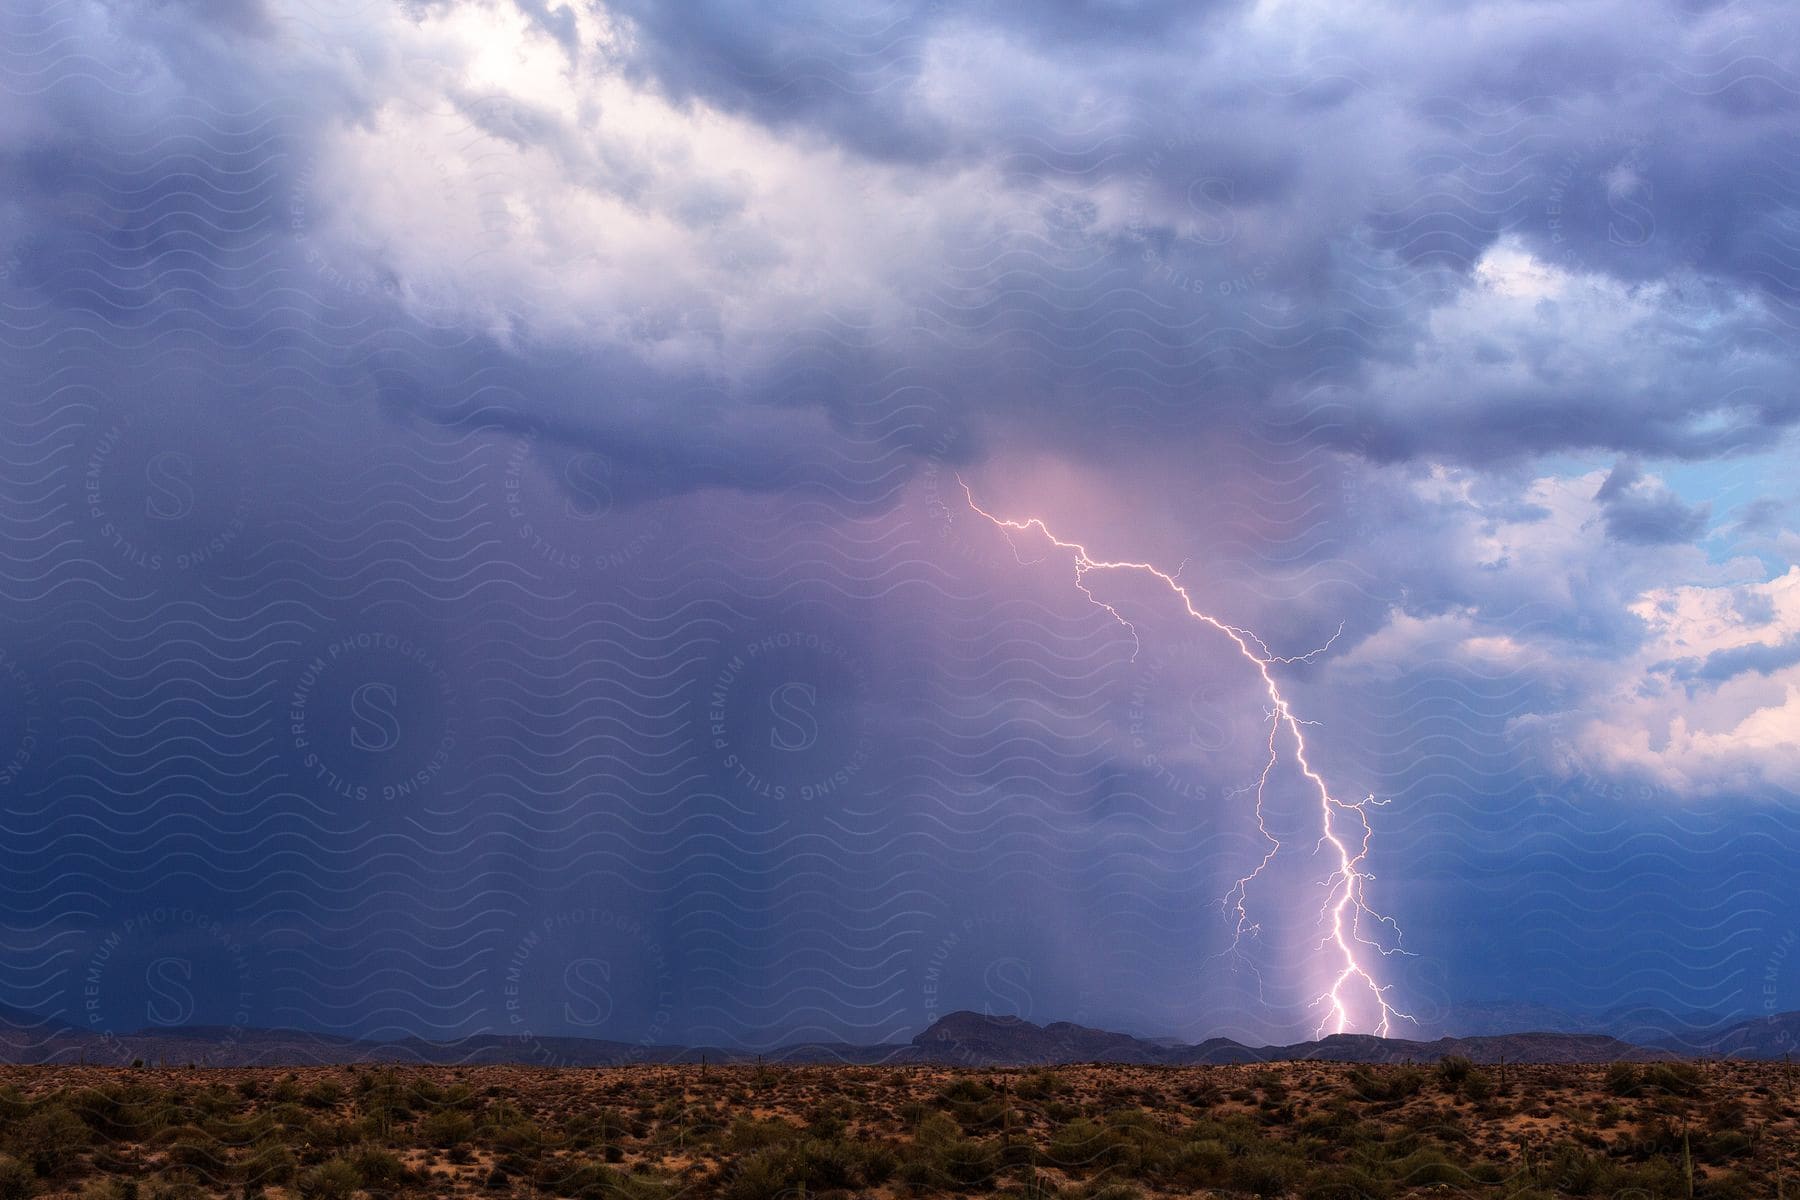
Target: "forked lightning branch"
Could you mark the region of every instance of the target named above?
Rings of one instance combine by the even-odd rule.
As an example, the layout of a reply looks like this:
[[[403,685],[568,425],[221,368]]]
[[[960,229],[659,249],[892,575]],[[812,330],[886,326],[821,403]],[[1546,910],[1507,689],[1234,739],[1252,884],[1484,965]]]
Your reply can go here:
[[[1151,563],[1097,559],[1083,544],[1058,537],[1039,517],[1020,520],[998,517],[977,504],[966,482],[962,484],[969,507],[1011,537],[1017,533],[1037,534],[1071,557],[1077,590],[1126,629],[1138,645],[1137,628],[1114,605],[1091,592],[1088,576],[1098,573],[1135,573],[1159,580],[1178,599],[1186,616],[1222,634],[1256,673],[1269,703],[1267,756],[1254,789],[1256,821],[1268,848],[1254,869],[1234,882],[1224,901],[1235,919],[1233,948],[1258,928],[1249,910],[1249,890],[1284,848],[1265,822],[1265,800],[1273,773],[1287,752],[1318,802],[1319,847],[1326,850],[1333,869],[1325,881],[1320,917],[1325,932],[1319,948],[1332,956],[1332,984],[1313,1001],[1322,1011],[1316,1034],[1350,1032],[1354,999],[1361,993],[1379,1014],[1373,1032],[1386,1037],[1395,1019],[1413,1020],[1390,1002],[1390,985],[1379,982],[1370,963],[1385,955],[1399,953],[1397,925],[1369,905],[1365,892],[1371,876],[1366,866],[1373,833],[1367,809],[1383,803],[1370,796],[1351,802],[1335,795],[1309,759],[1302,720],[1295,716],[1274,675],[1276,666],[1302,661],[1320,652],[1292,658],[1276,657],[1256,634],[1225,622],[1196,607],[1190,592],[1173,576]],[[1373,935],[1380,926],[1394,933],[1395,945],[1386,946]]]

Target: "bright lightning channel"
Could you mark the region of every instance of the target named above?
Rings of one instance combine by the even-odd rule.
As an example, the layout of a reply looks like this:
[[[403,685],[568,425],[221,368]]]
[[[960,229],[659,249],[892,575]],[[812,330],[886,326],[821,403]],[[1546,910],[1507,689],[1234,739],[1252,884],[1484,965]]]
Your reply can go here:
[[[1233,949],[1258,928],[1249,915],[1247,891],[1283,847],[1264,821],[1264,798],[1269,780],[1280,759],[1280,738],[1285,732],[1293,742],[1293,760],[1318,797],[1321,835],[1315,849],[1329,846],[1336,865],[1327,880],[1319,918],[1327,930],[1318,948],[1335,948],[1336,974],[1329,989],[1311,1003],[1323,1013],[1314,1035],[1348,1032],[1351,1021],[1350,997],[1360,993],[1370,998],[1381,1014],[1373,1032],[1386,1037],[1395,1020],[1415,1021],[1389,1001],[1390,985],[1380,984],[1364,960],[1369,953],[1379,956],[1400,953],[1398,925],[1369,906],[1366,887],[1373,876],[1365,867],[1373,835],[1367,809],[1385,804],[1371,795],[1354,802],[1337,798],[1309,761],[1302,721],[1294,715],[1273,674],[1274,666],[1307,661],[1333,644],[1290,659],[1274,655],[1255,633],[1229,624],[1197,608],[1188,590],[1174,576],[1149,563],[1098,559],[1082,544],[1057,537],[1040,517],[1017,520],[999,517],[980,507],[967,483],[958,478],[971,509],[1003,531],[1010,541],[1014,533],[1039,532],[1053,547],[1072,553],[1076,587],[1131,634],[1135,648],[1142,649],[1135,626],[1113,605],[1093,595],[1086,580],[1091,572],[1137,572],[1157,578],[1179,599],[1189,617],[1225,635],[1260,676],[1271,708],[1267,756],[1255,789],[1255,816],[1268,848],[1255,869],[1236,881],[1224,900],[1236,915]],[[1372,926],[1385,926],[1395,933],[1395,947],[1387,948],[1368,934]],[[1340,833],[1340,825],[1351,827],[1352,833]]]

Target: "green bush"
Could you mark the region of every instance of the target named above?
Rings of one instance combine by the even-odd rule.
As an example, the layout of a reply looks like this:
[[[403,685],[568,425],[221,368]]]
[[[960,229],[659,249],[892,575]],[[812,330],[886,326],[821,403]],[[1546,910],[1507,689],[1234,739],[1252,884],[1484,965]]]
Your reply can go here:
[[[1175,1181],[1190,1188],[1219,1186],[1226,1176],[1230,1155],[1224,1144],[1215,1140],[1204,1139],[1184,1144],[1176,1153],[1169,1169]]]
[[[240,1167],[240,1173],[247,1187],[261,1189],[270,1186],[284,1186],[293,1181],[299,1167],[293,1153],[287,1146],[277,1142],[263,1142],[253,1146],[243,1158]]]
[[[1135,1186],[1124,1183],[1112,1183],[1103,1185],[1096,1185],[1092,1190],[1085,1192],[1085,1200],[1142,1200],[1142,1192]]]
[[[1016,1088],[1016,1094],[1022,1099],[1030,1101],[1040,1100],[1067,1092],[1067,1085],[1055,1071],[1039,1070],[1031,1073],[1019,1082]]]
[[[1129,1139],[1115,1129],[1109,1129],[1086,1117],[1066,1122],[1053,1133],[1046,1148],[1046,1157],[1050,1163],[1067,1171],[1078,1172],[1122,1163],[1131,1157]]]
[[[173,1168],[164,1172],[156,1178],[149,1190],[149,1200],[208,1200],[208,1193],[190,1172]]]
[[[37,1191],[37,1181],[35,1173],[28,1164],[10,1156],[0,1156],[0,1200],[29,1200]]]
[[[433,1114],[429,1114],[419,1121],[419,1136],[429,1146],[436,1146],[437,1150],[449,1150],[454,1146],[460,1146],[475,1136],[475,1117],[451,1108],[440,1108]]]
[[[952,1187],[967,1190],[984,1190],[993,1188],[1000,1166],[1000,1155],[997,1145],[991,1142],[960,1138],[938,1148],[936,1165],[939,1171]]]
[[[1709,1136],[1695,1145],[1695,1154],[1711,1164],[1747,1155],[1751,1151],[1753,1143],[1749,1134],[1739,1129],[1729,1129]]]
[[[308,1107],[324,1110],[336,1107],[343,1098],[343,1088],[332,1079],[323,1079],[302,1094],[299,1100]]]
[[[1350,1085],[1355,1094],[1364,1100],[1384,1102],[1399,1102],[1414,1096],[1422,1089],[1425,1079],[1424,1073],[1415,1067],[1402,1067],[1377,1070],[1360,1066],[1353,1069],[1348,1076]]]
[[[384,1149],[369,1147],[358,1152],[352,1161],[365,1189],[374,1195],[389,1194],[401,1188],[412,1181],[412,1175],[398,1156]]]
[[[1418,1149],[1393,1164],[1391,1170],[1397,1182],[1407,1188],[1441,1185],[1456,1187],[1467,1187],[1471,1181],[1467,1167],[1454,1162],[1434,1145]]]
[[[993,1089],[980,1081],[967,1077],[958,1077],[943,1089],[940,1095],[948,1103],[982,1102],[991,1099],[994,1094]]]
[[[298,1193],[302,1200],[348,1200],[361,1187],[362,1181],[356,1166],[347,1159],[337,1158],[328,1161],[301,1174],[297,1182]]]
[[[915,1158],[901,1162],[895,1177],[902,1187],[916,1195],[941,1190],[941,1183],[934,1164],[928,1158]]]
[[[82,1161],[82,1155],[90,1140],[90,1129],[78,1116],[60,1104],[51,1104],[36,1109],[17,1126],[6,1140],[6,1149],[15,1157],[28,1164],[36,1176],[47,1181],[60,1181],[75,1175]]]
[[[1702,1089],[1704,1081],[1699,1069],[1691,1063],[1654,1063],[1645,1068],[1642,1075],[1643,1086],[1648,1089],[1656,1089],[1673,1095],[1687,1097],[1698,1095]]]
[[[871,1147],[839,1140],[808,1140],[767,1146],[741,1158],[730,1168],[724,1193],[728,1200],[773,1200],[780,1196],[797,1192],[803,1186],[810,1192],[837,1191],[879,1186],[892,1175],[897,1164],[893,1154],[882,1147]]]
[[[1313,1172],[1307,1179],[1300,1192],[1301,1200],[1384,1200],[1393,1193],[1388,1183],[1358,1167],[1347,1166],[1327,1168]]]
[[[1282,1197],[1293,1191],[1303,1171],[1303,1165],[1296,1159],[1273,1151],[1263,1151],[1231,1160],[1228,1171],[1228,1187],[1260,1197]]]
[[[554,1195],[579,1200],[665,1200],[667,1189],[650,1180],[592,1162],[569,1168],[550,1179],[549,1186]]]
[[[1475,1070],[1475,1065],[1467,1056],[1449,1055],[1439,1061],[1436,1071],[1439,1083],[1448,1090],[1457,1091]]]
[[[790,1123],[776,1119],[761,1119],[750,1117],[739,1117],[732,1125],[726,1138],[728,1148],[738,1151],[748,1151],[786,1144],[800,1135],[800,1130]]]
[[[1635,1065],[1623,1062],[1616,1062],[1609,1065],[1604,1078],[1604,1085],[1611,1094],[1618,1096],[1628,1096],[1636,1094],[1642,1083],[1642,1074]]]
[[[192,1170],[202,1179],[216,1185],[227,1172],[229,1157],[225,1147],[209,1133],[193,1126],[179,1126],[163,1132],[157,1139],[166,1145],[167,1161],[172,1165]]]

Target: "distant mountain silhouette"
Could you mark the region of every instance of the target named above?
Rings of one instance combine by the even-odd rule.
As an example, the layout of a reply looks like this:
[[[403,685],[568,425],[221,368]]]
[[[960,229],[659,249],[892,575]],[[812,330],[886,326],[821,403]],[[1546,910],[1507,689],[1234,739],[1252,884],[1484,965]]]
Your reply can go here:
[[[1030,1064],[1084,1061],[1102,1061],[1122,1063],[1152,1063],[1169,1061],[1169,1056],[1183,1049],[1129,1036],[1058,1021],[1042,1027],[1014,1016],[991,1016],[963,1010],[944,1016],[913,1040],[913,1046],[929,1061]]]
[[[1222,1037],[1191,1045],[1173,1045],[1062,1023],[1042,1027],[1014,1018],[959,1012],[946,1016],[913,1041],[933,1061],[964,1061],[982,1065],[1087,1062],[1156,1063],[1172,1065],[1241,1063],[1309,1059],[1364,1063],[1432,1061],[1456,1054],[1478,1062],[1578,1062],[1645,1061],[1671,1057],[1669,1051],[1631,1045],[1604,1035],[1539,1032],[1418,1041],[1354,1034],[1334,1034],[1321,1039],[1282,1046],[1253,1047]]]
[[[1776,1060],[1786,1058],[1800,1049],[1800,1011],[1739,1021],[1723,1027],[1702,1031],[1691,1030],[1652,1042],[1655,1046],[1694,1056]]]
[[[125,1035],[102,1035],[19,1010],[0,1008],[0,1062],[37,1062],[230,1066],[381,1062],[435,1064],[506,1064],[593,1067],[639,1063],[738,1062],[1026,1066],[1092,1063],[1190,1065],[1314,1059],[1357,1063],[1430,1062],[1455,1054],[1476,1061],[1599,1063],[1693,1057],[1784,1058],[1800,1041],[1800,1013],[1788,1013],[1705,1029],[1690,1026],[1666,1040],[1643,1045],[1600,1033],[1547,1030],[1416,1040],[1343,1033],[1289,1045],[1255,1047],[1224,1037],[1187,1045],[1167,1038],[1150,1039],[1063,1022],[1040,1025],[1020,1018],[963,1011],[947,1014],[907,1043],[864,1045],[833,1042],[794,1043],[760,1055],[738,1050],[565,1037],[522,1038],[487,1034],[441,1041],[417,1038],[377,1041],[291,1030],[200,1027],[143,1030]]]

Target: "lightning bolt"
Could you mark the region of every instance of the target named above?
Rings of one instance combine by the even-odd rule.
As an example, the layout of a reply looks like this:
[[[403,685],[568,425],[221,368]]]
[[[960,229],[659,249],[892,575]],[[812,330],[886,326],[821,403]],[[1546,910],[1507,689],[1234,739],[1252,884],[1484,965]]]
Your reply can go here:
[[[1297,657],[1277,657],[1258,636],[1199,609],[1180,580],[1151,563],[1097,559],[1084,544],[1059,538],[1040,517],[1017,520],[997,516],[978,505],[968,484],[958,476],[970,509],[1001,529],[1011,543],[1015,533],[1039,533],[1056,549],[1071,554],[1077,589],[1131,634],[1134,660],[1142,645],[1136,627],[1112,604],[1093,595],[1087,577],[1098,572],[1138,572],[1160,581],[1179,601],[1188,617],[1223,634],[1260,676],[1269,705],[1268,755],[1254,789],[1256,821],[1268,848],[1254,870],[1237,880],[1222,902],[1235,916],[1233,951],[1259,928],[1249,914],[1248,890],[1283,848],[1266,824],[1264,803],[1271,776],[1281,761],[1283,739],[1292,743],[1292,759],[1318,799],[1320,835],[1314,851],[1323,851],[1334,864],[1325,886],[1319,921],[1326,931],[1316,948],[1333,953],[1336,974],[1329,988],[1314,999],[1311,1006],[1323,1012],[1314,1036],[1349,1031],[1353,998],[1359,995],[1371,1000],[1380,1014],[1373,1032],[1386,1037],[1395,1020],[1415,1020],[1390,1002],[1391,985],[1378,982],[1369,962],[1401,952],[1398,925],[1369,905],[1366,886],[1375,876],[1365,868],[1373,836],[1368,809],[1386,804],[1369,795],[1355,802],[1336,797],[1310,760],[1303,728],[1307,723],[1294,714],[1275,677],[1274,667],[1308,661],[1329,648],[1343,629],[1322,647]],[[1382,926],[1394,933],[1395,945],[1387,947],[1372,934]]]

